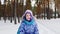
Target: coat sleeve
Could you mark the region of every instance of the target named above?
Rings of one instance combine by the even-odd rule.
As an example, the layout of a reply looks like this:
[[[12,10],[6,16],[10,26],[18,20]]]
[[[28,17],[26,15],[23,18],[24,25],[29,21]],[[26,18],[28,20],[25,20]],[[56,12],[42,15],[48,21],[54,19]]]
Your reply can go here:
[[[24,24],[22,23],[19,27],[17,33],[18,34],[24,34]]]
[[[35,24],[34,31],[35,34],[39,34],[38,27],[37,29],[37,24]]]

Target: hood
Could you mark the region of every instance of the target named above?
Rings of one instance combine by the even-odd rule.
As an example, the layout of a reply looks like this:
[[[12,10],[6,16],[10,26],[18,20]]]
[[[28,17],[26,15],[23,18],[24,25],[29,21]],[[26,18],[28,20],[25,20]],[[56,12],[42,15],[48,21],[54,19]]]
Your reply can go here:
[[[34,21],[33,14],[31,10],[26,10],[22,17],[22,21],[26,24],[30,25],[34,23]],[[31,17],[31,21],[30,22],[26,21],[25,17],[27,16],[24,16],[28,13],[30,13]]]
[[[33,18],[33,14],[31,10],[26,10],[22,17],[23,20],[24,18],[26,14],[26,13],[30,13],[31,17],[32,18]]]

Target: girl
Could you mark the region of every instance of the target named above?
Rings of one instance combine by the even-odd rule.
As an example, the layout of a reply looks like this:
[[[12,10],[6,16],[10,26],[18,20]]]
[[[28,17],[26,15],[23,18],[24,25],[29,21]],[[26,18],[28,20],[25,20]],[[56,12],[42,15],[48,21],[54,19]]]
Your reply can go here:
[[[39,34],[37,27],[37,24],[35,22],[32,11],[30,10],[26,10],[26,11],[23,16],[22,19],[21,25],[20,26],[17,32],[17,34]]]

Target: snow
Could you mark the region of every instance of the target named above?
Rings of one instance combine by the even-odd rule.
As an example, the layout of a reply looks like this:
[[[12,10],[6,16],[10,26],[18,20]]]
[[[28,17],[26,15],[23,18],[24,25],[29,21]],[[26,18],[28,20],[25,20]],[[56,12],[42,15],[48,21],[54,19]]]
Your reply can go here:
[[[39,33],[42,34],[60,34],[60,18],[56,18],[58,19],[50,19],[52,20],[44,19],[46,20],[42,19],[36,19],[36,23],[38,24]],[[7,20],[5,24],[3,19],[1,20],[0,21],[0,34],[16,34],[19,26],[20,26],[20,23],[14,24],[14,20],[11,24],[10,22],[7,18]]]
[[[40,34],[60,34],[60,18],[56,18],[58,19],[53,19],[49,20],[45,19],[47,20],[42,19],[38,19],[37,23],[38,25]]]
[[[7,19],[5,24],[3,18],[0,22],[0,34],[16,34],[19,26],[21,24],[17,23],[19,24],[14,24],[14,20],[13,23],[10,23],[9,19],[8,21]]]

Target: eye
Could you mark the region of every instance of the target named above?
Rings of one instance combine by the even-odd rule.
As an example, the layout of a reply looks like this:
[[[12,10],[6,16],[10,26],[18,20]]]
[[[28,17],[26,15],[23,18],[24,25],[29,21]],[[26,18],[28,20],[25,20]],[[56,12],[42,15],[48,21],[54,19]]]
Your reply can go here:
[[[30,14],[26,14],[26,16],[30,16]]]

